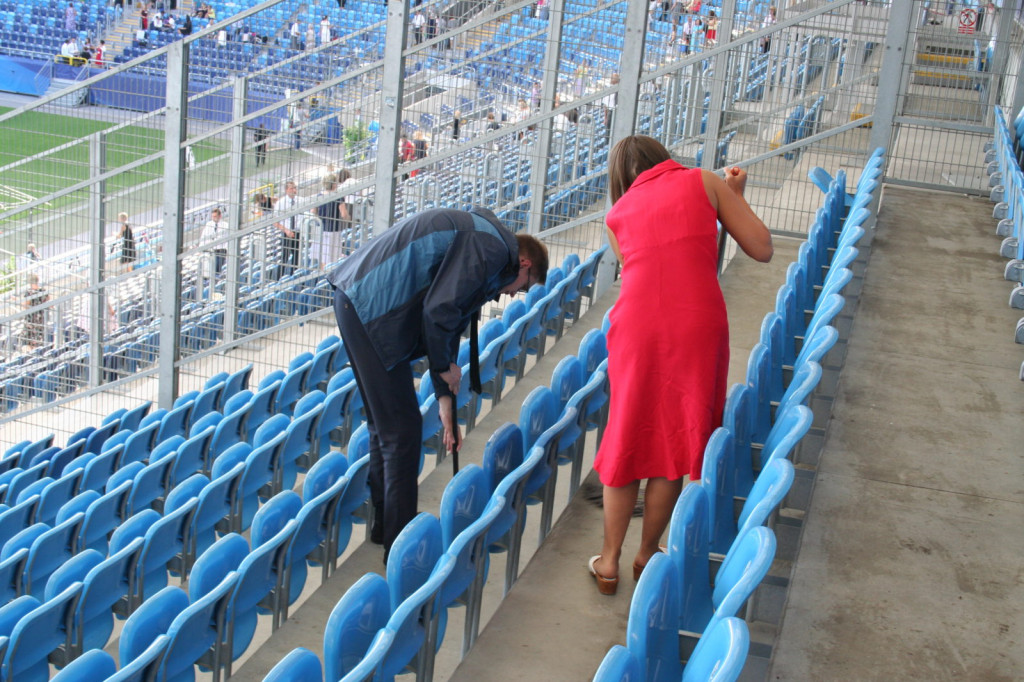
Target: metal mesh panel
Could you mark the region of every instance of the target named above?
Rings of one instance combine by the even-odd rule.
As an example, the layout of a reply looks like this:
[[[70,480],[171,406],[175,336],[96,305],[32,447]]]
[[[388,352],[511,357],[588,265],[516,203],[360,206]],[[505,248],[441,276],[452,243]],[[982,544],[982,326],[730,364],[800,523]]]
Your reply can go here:
[[[296,0],[281,0],[238,12],[237,5],[216,5],[221,24],[196,20],[196,32],[186,38],[159,31],[112,60],[114,66],[0,118],[0,134],[18,142],[0,145],[3,190],[0,246],[14,255],[0,327],[2,412],[6,442],[41,428],[70,433],[119,407],[153,399],[166,406],[179,395],[202,388],[211,376],[253,364],[253,383],[287,366],[336,330],[324,271],[393,221],[431,207],[488,206],[513,230],[539,234],[549,246],[552,267],[570,264],[602,246],[609,148],[622,111],[636,112],[633,129],[660,139],[683,162],[711,169],[738,163],[749,170],[748,200],[771,227],[782,233],[803,234],[821,198],[806,176],[811,167],[858,169],[870,150],[870,124],[887,6],[855,2],[807,3],[766,21],[768,3],[740,2],[732,13],[705,2],[700,21],[719,19],[715,41],[695,28],[695,17],[656,17],[637,39],[628,2],[429,3],[407,8],[357,0],[316,15]],[[345,207],[337,233],[323,230],[336,201]],[[28,291],[32,274],[39,275],[49,300]],[[134,249],[123,239],[121,212],[132,230]],[[689,45],[682,39],[685,19],[692,21]],[[63,405],[59,425],[48,407]],[[639,63],[625,52],[641,44]],[[24,256],[30,241],[41,259]],[[637,64],[631,80],[622,70]]]
[[[903,52],[900,92],[897,101],[894,133],[888,173],[892,181],[910,185],[979,193],[987,192],[987,180],[981,170],[983,144],[991,138],[993,105],[1012,103],[1018,79],[1021,48],[1020,28],[1011,11],[1016,3],[1003,3],[1007,11],[980,2],[976,7],[958,3],[930,3],[917,0],[910,7],[909,27]]]

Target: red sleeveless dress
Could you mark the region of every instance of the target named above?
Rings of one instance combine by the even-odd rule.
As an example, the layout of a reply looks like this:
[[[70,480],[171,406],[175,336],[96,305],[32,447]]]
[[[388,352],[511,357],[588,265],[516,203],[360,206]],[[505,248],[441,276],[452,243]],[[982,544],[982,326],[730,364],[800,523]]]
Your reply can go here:
[[[607,341],[611,395],[609,421],[594,465],[603,484],[619,488],[641,478],[664,477],[674,480],[688,474],[693,481],[700,478],[704,449],[712,431],[721,424],[729,365],[728,324],[724,300],[717,278],[717,213],[708,199],[700,169],[686,169],[670,159],[642,173],[606,216],[607,225],[616,236],[624,261],[619,299],[612,310]]]

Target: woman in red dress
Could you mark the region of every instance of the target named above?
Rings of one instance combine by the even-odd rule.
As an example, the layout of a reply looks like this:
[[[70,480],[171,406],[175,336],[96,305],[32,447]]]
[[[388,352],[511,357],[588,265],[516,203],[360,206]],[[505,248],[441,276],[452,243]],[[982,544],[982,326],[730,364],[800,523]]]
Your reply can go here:
[[[647,478],[641,546],[632,566],[637,577],[658,547],[685,477],[700,479],[703,452],[712,431],[721,424],[729,362],[728,326],[724,300],[718,281],[718,220],[743,251],[759,262],[769,262],[773,253],[771,234],[743,198],[747,174],[736,166],[726,169],[724,180],[708,170],[682,168],[656,139],[636,134],[617,143],[609,159],[609,184],[613,206],[606,218],[609,242],[622,264],[620,295],[612,311],[607,339],[611,401],[608,425],[594,465],[604,486],[604,538],[602,553],[590,559],[589,569],[603,595],[616,593],[621,549],[642,480]]]

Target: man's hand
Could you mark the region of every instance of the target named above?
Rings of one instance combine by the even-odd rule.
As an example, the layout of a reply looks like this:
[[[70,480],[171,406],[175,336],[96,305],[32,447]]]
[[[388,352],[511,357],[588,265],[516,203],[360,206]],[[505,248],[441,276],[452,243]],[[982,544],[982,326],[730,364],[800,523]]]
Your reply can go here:
[[[461,435],[454,408],[454,402],[452,397],[448,396],[444,396],[439,399],[439,412],[444,431],[443,446],[446,452],[450,452],[453,448],[457,451],[462,447]]]
[[[448,385],[449,389],[453,395],[458,395],[461,379],[461,368],[452,362],[448,371],[440,373],[440,378]]]
[[[746,171],[738,167],[735,166],[725,169],[725,182],[736,194],[743,196],[747,179],[747,175]]]

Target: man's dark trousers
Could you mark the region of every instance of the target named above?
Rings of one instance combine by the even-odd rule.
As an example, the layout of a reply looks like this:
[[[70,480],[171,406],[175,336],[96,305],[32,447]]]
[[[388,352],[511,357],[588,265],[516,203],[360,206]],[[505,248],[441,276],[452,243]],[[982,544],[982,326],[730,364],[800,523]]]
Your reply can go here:
[[[370,455],[369,482],[372,503],[376,506],[383,504],[383,542],[386,555],[398,534],[417,513],[417,482],[422,444],[422,419],[414,386],[411,365],[406,360],[389,370],[382,363],[348,297],[340,289],[335,291],[335,309],[336,317],[365,408],[370,439]]]

